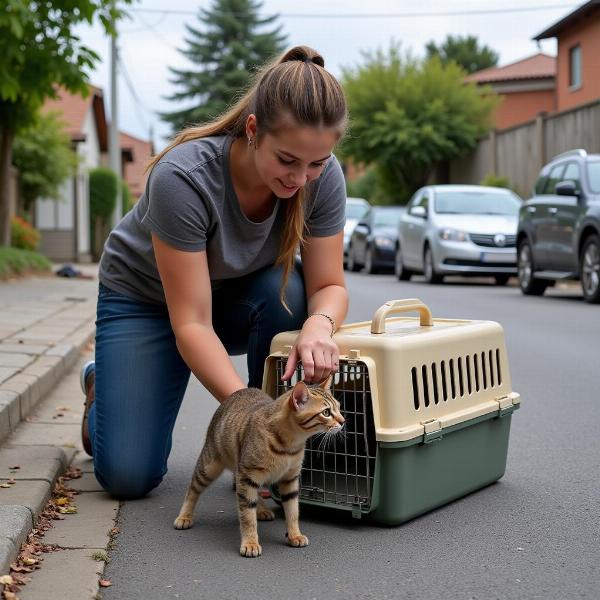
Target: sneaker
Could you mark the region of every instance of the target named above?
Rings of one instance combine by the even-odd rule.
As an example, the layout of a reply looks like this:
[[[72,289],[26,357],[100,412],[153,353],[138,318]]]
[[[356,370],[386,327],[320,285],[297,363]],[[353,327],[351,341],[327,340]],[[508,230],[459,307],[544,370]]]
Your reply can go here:
[[[82,445],[86,453],[92,457],[92,448],[91,441],[89,437],[88,426],[88,421],[89,411],[95,399],[95,361],[89,361],[81,368],[80,383],[82,390],[85,395],[84,408],[84,416],[83,414],[81,433]]]

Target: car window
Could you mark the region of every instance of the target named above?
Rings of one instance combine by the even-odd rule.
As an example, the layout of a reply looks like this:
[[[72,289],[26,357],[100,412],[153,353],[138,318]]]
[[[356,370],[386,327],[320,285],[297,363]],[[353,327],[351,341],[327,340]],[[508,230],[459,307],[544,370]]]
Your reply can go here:
[[[426,209],[428,208],[429,198],[427,192],[424,192],[417,205],[422,206]]]
[[[537,180],[534,187],[534,193],[537,194],[543,194],[544,192],[545,185],[548,179],[548,175],[541,175]]]
[[[564,164],[554,166],[551,171],[546,183],[543,193],[546,194],[554,194],[556,184],[562,181],[562,174],[564,170]]]
[[[367,211],[368,207],[361,204],[350,203],[346,203],[346,218],[355,219],[359,219],[363,217]]]
[[[566,168],[562,178],[563,181],[567,180],[575,182],[576,190],[581,192],[581,174],[579,166],[577,163],[569,163]]]
[[[437,191],[435,198],[435,211],[439,214],[476,214],[517,215],[520,207],[521,203],[517,196],[510,191],[501,192],[497,192],[474,190],[465,190],[461,191]]]
[[[600,161],[596,161],[587,163],[587,171],[590,187],[593,193],[600,193]]]
[[[396,226],[400,218],[404,211],[400,209],[397,210],[393,209],[389,209],[385,210],[376,211],[374,218],[374,227],[383,226]]]

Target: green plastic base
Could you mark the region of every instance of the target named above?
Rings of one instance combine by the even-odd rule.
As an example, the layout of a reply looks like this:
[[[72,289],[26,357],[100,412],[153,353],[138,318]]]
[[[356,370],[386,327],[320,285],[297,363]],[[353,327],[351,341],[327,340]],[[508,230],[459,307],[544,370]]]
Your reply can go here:
[[[370,511],[365,517],[386,525],[397,525],[436,508],[492,483],[502,477],[505,471],[511,418],[509,414],[501,418],[484,419],[468,426],[463,426],[447,433],[439,440],[429,444],[416,444],[398,448],[393,444],[379,443],[373,497]]]

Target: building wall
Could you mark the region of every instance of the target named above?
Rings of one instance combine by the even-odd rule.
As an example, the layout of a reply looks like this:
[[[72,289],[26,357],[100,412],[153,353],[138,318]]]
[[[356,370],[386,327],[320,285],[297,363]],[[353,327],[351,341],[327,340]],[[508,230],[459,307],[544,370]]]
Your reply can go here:
[[[495,127],[498,129],[504,129],[527,122],[533,119],[541,112],[551,112],[555,110],[555,105],[554,90],[550,89],[548,90],[514,92],[502,94],[502,101],[495,112]]]
[[[558,40],[557,75],[557,86],[558,110],[560,111],[591,102],[600,98],[600,7],[594,14],[559,35]],[[581,46],[582,84],[579,89],[573,90],[569,89],[569,49],[578,44]]]

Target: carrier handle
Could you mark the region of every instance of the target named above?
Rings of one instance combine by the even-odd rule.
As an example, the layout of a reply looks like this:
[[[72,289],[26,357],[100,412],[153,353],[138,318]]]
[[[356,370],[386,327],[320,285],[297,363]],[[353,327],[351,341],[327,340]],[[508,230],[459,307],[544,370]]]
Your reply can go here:
[[[385,333],[385,318],[392,314],[418,311],[420,314],[420,326],[433,326],[431,310],[419,299],[414,298],[408,299],[392,300],[387,302],[376,310],[373,317],[371,325],[371,334],[378,334]]]

